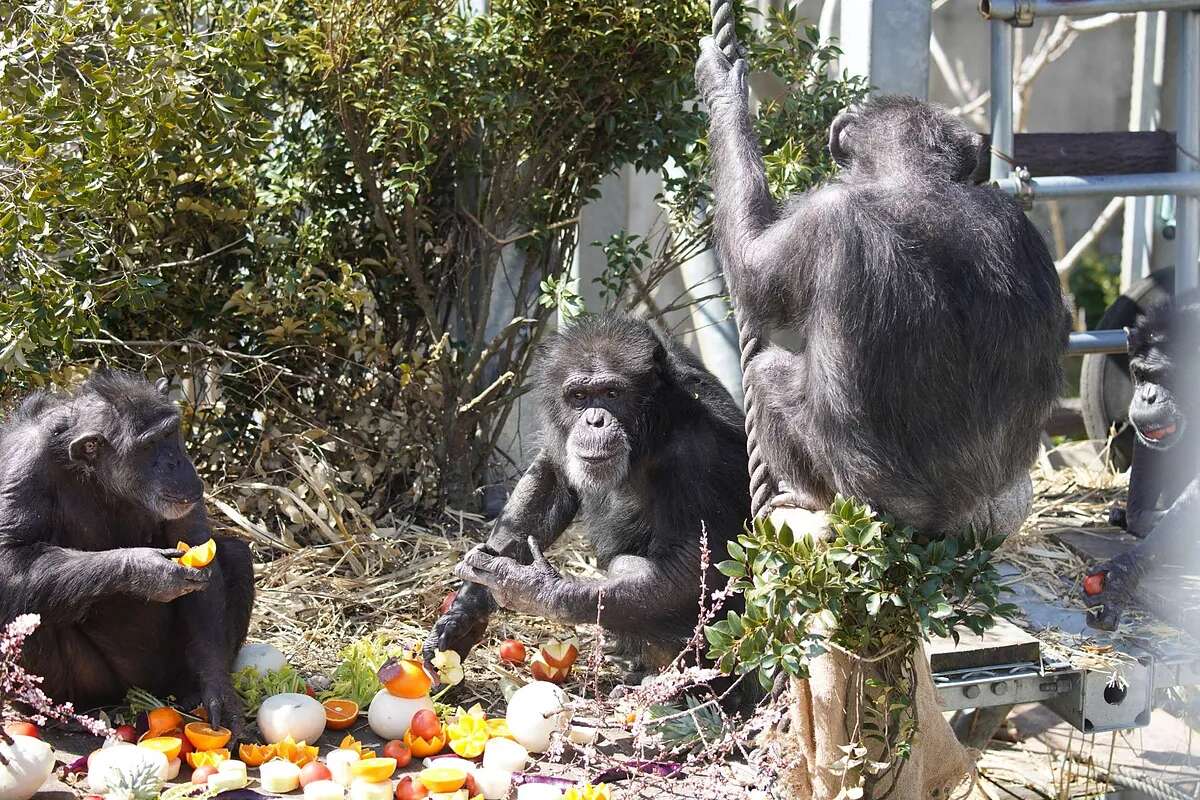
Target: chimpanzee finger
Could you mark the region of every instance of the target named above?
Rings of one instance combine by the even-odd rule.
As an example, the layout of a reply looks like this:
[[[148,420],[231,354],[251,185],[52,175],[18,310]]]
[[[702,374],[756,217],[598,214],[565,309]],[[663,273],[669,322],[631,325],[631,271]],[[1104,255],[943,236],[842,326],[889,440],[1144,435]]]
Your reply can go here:
[[[545,558],[535,538],[531,536],[527,540],[528,546],[532,555],[532,564],[540,566],[548,563]]]
[[[184,551],[174,548],[163,548],[158,551],[164,558],[171,559],[180,558],[184,553]]]
[[[503,557],[492,555],[483,551],[477,547],[468,552],[463,558],[460,563],[476,569],[487,571],[491,571],[496,563]]]
[[[490,587],[494,581],[494,577],[489,573],[478,569],[468,564],[464,561],[457,565],[454,570],[454,574],[458,577],[464,580]]]

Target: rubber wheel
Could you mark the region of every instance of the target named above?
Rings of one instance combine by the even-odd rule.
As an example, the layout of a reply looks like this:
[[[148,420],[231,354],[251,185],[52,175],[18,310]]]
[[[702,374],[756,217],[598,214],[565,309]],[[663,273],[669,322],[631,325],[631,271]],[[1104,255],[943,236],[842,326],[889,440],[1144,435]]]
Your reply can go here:
[[[1127,354],[1089,354],[1083,358],[1080,382],[1081,411],[1088,438],[1095,440],[1107,440],[1112,430],[1118,431],[1109,454],[1117,470],[1126,470],[1131,462],[1134,443],[1133,431],[1127,426],[1127,414],[1132,395],[1132,380],[1129,374],[1129,360]],[[1133,286],[1111,305],[1100,320],[1097,329],[1120,329],[1134,326],[1139,316],[1173,296],[1174,270],[1169,267],[1154,272]]]

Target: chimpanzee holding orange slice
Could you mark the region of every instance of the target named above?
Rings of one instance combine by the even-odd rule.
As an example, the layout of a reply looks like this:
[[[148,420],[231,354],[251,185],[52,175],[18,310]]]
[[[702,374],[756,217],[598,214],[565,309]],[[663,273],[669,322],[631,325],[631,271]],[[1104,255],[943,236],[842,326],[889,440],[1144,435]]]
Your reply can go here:
[[[247,632],[254,592],[251,556],[246,544],[229,538],[213,539],[203,504],[203,485],[182,444],[179,410],[168,400],[166,379],[153,386],[141,378],[114,372],[96,372],[73,394],[38,392],[27,398],[0,428],[0,623],[25,613],[39,614],[43,623],[27,643],[24,666],[45,678],[44,689],[53,697],[85,708],[121,700],[129,687],[138,686],[161,696],[196,697],[207,709],[211,724],[238,730],[243,715],[229,676],[230,665]]]

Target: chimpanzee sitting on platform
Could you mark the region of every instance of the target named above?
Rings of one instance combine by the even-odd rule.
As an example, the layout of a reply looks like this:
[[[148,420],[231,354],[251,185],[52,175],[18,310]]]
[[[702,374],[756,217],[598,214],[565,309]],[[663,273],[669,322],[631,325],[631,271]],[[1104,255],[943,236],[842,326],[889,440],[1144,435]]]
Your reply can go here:
[[[1130,491],[1130,532],[1145,537],[1135,547],[1093,569],[1083,588],[1086,600],[1094,609],[1088,620],[1093,627],[1114,630],[1141,577],[1156,563],[1184,563],[1188,557],[1195,558],[1200,532],[1200,432],[1191,428],[1200,421],[1200,293],[1189,293],[1150,311],[1131,333],[1129,346],[1134,392],[1128,415],[1137,435]],[[1167,507],[1160,514],[1152,511],[1156,502]]]
[[[202,570],[174,562],[177,541],[198,545],[212,537],[203,502],[203,485],[182,445],[179,410],[167,398],[166,378],[155,386],[136,376],[98,371],[73,394],[38,392],[26,399],[0,427],[0,623],[29,612],[41,615],[42,624],[27,643],[23,665],[44,678],[43,688],[54,698],[85,708],[120,701],[131,686],[202,702],[213,724],[239,730],[242,709],[229,677],[230,665],[247,632],[254,591],[250,551],[243,542],[218,538],[216,558]]]

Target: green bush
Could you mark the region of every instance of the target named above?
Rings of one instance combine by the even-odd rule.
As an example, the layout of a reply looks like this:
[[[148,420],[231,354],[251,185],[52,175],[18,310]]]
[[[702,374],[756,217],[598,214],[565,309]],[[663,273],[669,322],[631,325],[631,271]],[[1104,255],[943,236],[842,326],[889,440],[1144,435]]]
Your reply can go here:
[[[329,540],[388,511],[466,502],[497,457],[496,446],[536,344],[555,312],[577,301],[564,279],[575,247],[575,220],[603,177],[629,162],[647,170],[676,169],[665,199],[691,251],[704,247],[705,223],[693,214],[708,195],[703,178],[703,114],[689,101],[697,42],[709,26],[707,4],[696,0],[663,5],[622,0],[495,0],[488,16],[464,17],[453,0],[290,0],[271,4],[234,0],[85,0],[25,5],[0,0],[0,392],[8,397],[45,382],[65,383],[96,362],[177,375],[194,453],[209,480],[251,519],[275,515],[289,531],[314,526]],[[755,56],[793,82],[798,97],[766,106],[762,122],[777,186],[809,183],[829,169],[819,142],[833,113],[861,88],[825,77],[828,51],[814,46],[812,31],[784,14],[750,45]],[[621,271],[609,287],[616,305],[632,281],[645,284],[679,266],[684,251],[642,248],[629,239],[610,250]]]

